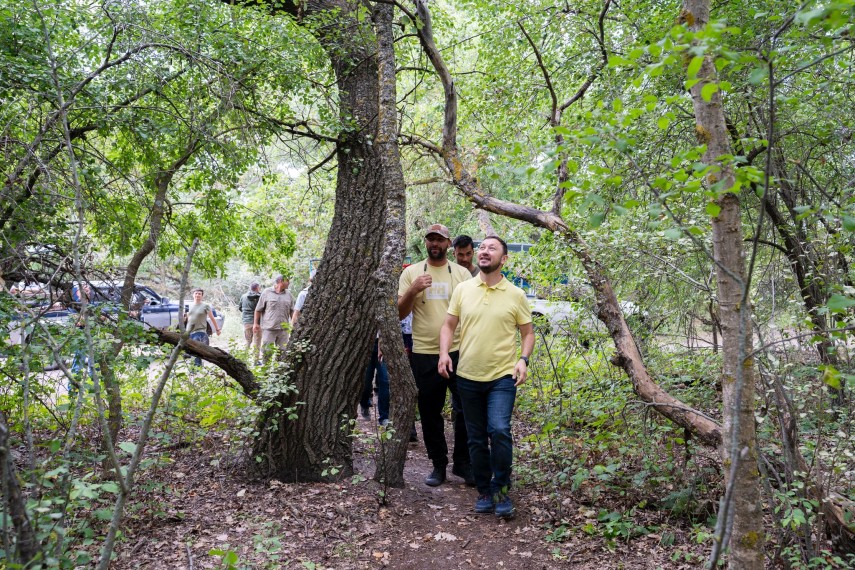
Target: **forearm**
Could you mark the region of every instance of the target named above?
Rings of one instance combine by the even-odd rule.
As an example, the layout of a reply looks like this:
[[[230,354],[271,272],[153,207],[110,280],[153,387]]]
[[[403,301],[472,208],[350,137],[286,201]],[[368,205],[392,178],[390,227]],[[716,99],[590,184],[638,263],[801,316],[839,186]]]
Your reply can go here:
[[[398,297],[398,301],[397,303],[399,315],[399,319],[402,319],[412,312],[416,297],[418,293],[414,292],[410,289],[403,295]]]
[[[457,323],[457,318],[450,315],[448,315],[441,328],[439,341],[440,351],[440,355],[447,355],[451,349],[454,333]]]
[[[530,357],[533,351],[535,340],[535,336],[533,330],[526,333],[521,334],[521,356]]]
[[[260,323],[262,313],[259,311],[255,311],[254,313],[254,317],[253,324],[257,327]]]

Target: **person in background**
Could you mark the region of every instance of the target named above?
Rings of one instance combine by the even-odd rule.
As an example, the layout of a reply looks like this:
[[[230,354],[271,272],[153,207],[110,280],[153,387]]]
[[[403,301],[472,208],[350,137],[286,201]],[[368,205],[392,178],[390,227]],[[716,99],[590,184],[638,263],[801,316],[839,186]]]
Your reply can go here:
[[[204,294],[204,289],[198,288],[193,291],[193,298],[194,302],[189,308],[185,316],[187,329],[190,339],[209,346],[209,336],[207,332],[207,325],[209,321],[213,331],[220,335],[221,331],[213,315],[212,309],[210,305],[203,302]],[[194,361],[196,366],[202,366],[202,359],[197,356]]]
[[[413,318],[412,313],[410,313],[400,321],[403,341],[408,359],[412,353],[413,344],[412,323]],[[410,432],[409,441],[412,443],[418,442],[417,432],[414,421]],[[406,268],[408,264],[403,267]]]
[[[456,288],[449,303],[447,315],[441,330],[438,373],[449,378],[456,370],[458,387],[467,428],[472,470],[479,495],[474,508],[477,513],[492,513],[501,518],[511,518],[515,507],[507,494],[510,487],[513,455],[513,440],[511,430],[511,419],[517,388],[525,382],[535,339],[530,308],[524,291],[510,283],[500,272],[507,259],[507,244],[498,236],[489,236],[481,242],[478,253],[479,275]],[[455,362],[450,353],[454,346],[455,332],[459,329],[459,361]],[[519,329],[521,348],[517,348],[516,335]]]
[[[263,292],[256,307],[254,315],[254,326],[253,331],[261,331],[261,343],[263,355],[265,362],[270,360],[273,350],[277,348],[281,350],[287,344],[289,337],[290,322],[295,301],[288,288],[290,282],[288,278],[282,275],[277,275],[274,279],[274,285]]]
[[[479,269],[477,265],[472,262],[474,254],[473,241],[471,237],[467,235],[458,235],[452,243],[453,250],[456,263],[468,270],[473,277],[479,273]]]
[[[261,333],[254,330],[254,316],[255,310],[261,295],[259,283],[253,282],[250,286],[248,291],[241,296],[239,303],[246,344],[246,350],[249,350],[252,345],[254,348],[251,354],[254,359],[258,359],[260,351]]]
[[[385,426],[388,422],[390,399],[390,392],[388,370],[382,354],[379,349],[379,333],[373,346],[371,358],[365,372],[364,387],[360,403],[362,416],[366,419],[370,418],[371,399],[374,389],[375,381],[377,386],[378,408],[378,423]]]
[[[446,470],[449,460],[444,426],[443,409],[450,390],[454,419],[453,473],[472,483],[466,429],[457,391],[456,379],[453,374],[447,377],[440,376],[437,367],[439,356],[439,333],[445,318],[452,293],[462,283],[471,279],[470,273],[462,267],[447,260],[447,253],[451,243],[449,230],[442,224],[433,224],[425,232],[425,242],[428,258],[404,269],[399,279],[398,300],[399,319],[413,312],[413,349],[410,355],[410,363],[418,390],[418,406],[426,451],[433,464],[433,472],[424,480],[428,486],[440,486],[446,479]],[[451,353],[456,366],[457,345],[455,341]]]
[[[305,288],[300,291],[295,302],[293,314],[291,320],[292,329],[295,326],[303,309],[307,297],[310,289],[315,272],[312,270],[307,284]]]

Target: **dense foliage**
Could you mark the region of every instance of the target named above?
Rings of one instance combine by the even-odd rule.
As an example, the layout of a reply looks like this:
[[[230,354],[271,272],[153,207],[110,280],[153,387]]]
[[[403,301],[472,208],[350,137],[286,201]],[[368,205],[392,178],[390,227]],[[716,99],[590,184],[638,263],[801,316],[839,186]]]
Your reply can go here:
[[[580,237],[615,289],[647,369],[661,387],[691,408],[721,422],[721,328],[712,227],[727,193],[740,197],[754,350],[746,355],[760,376],[754,405],[770,564],[796,568],[843,568],[847,563],[846,541],[831,540],[823,500],[840,506],[851,534],[855,445],[852,435],[853,337],[855,297],[855,148],[853,144],[855,1],[810,1],[789,7],[767,0],[716,4],[708,27],[694,32],[681,2],[467,2],[431,2],[432,33],[450,70],[459,102],[456,145],[481,194],[556,215]],[[155,280],[176,294],[189,250],[194,284],[212,284],[234,301],[254,276],[285,271],[305,283],[310,263],[322,255],[332,216],[338,150],[356,123],[342,118],[330,55],[316,40],[348,42],[335,10],[297,21],[285,13],[200,0],[41,3],[12,0],[0,7],[0,144],[4,156],[0,211],[0,330],[24,331],[25,343],[0,342],[3,552],[8,560],[68,568],[90,563],[102,546],[98,538],[115,512],[114,497],[132,495],[114,475],[130,464],[162,370],[173,371],[176,357],[128,316],[128,306],[101,311],[71,301],[72,282],[102,278]],[[527,253],[512,256],[508,270],[531,283],[533,293],[572,305],[575,319],[539,328],[531,388],[520,395],[520,416],[532,426],[518,441],[525,460],[517,475],[522,486],[547,484],[557,506],[544,539],[559,544],[577,532],[625,542],[653,531],[636,520],[644,509],[667,513],[691,529],[693,540],[712,546],[727,467],[688,431],[658,416],[614,365],[612,337],[595,318],[597,295],[566,236],[510,217],[478,213],[443,160],[446,96],[420,38],[412,4],[403,1],[395,12],[399,138],[408,190],[408,254],[421,258],[421,229],[433,222],[482,238],[485,217],[507,241],[535,244]],[[152,436],[164,447],[218,428],[236,448],[258,435],[251,416],[260,408],[223,375],[195,373],[179,362],[154,408]],[[711,135],[696,119],[690,90],[698,84],[707,103],[720,95],[732,154],[718,159],[734,170],[735,185],[724,186],[703,158]],[[577,528],[561,507],[568,494],[599,508],[592,522]],[[242,352],[239,325],[230,348],[268,388],[283,379]],[[125,426],[111,450],[104,447],[106,420],[118,400]],[[88,382],[70,364],[86,357],[99,363]],[[715,81],[698,76],[706,56],[715,63]],[[72,310],[60,320],[46,317],[55,301]],[[675,559],[698,565],[704,561],[675,547]],[[15,513],[16,480],[24,512]],[[353,248],[366,247],[364,236],[353,236]],[[41,292],[11,294],[13,285]],[[20,516],[33,532],[27,544]]]

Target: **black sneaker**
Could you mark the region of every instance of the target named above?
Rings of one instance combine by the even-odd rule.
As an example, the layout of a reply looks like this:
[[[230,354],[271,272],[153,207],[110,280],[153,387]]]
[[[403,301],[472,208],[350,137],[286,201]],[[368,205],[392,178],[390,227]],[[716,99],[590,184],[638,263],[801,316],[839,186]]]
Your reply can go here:
[[[361,414],[364,419],[369,419],[371,418],[370,407],[368,406],[360,406],[361,410]]]
[[[418,442],[418,438],[416,429],[414,425],[410,433],[409,440],[409,442],[414,443]]]
[[[434,487],[441,485],[446,479],[446,467],[434,467],[434,468],[430,475],[424,481],[426,485]]]
[[[473,474],[471,465],[457,466],[459,465],[455,463],[452,469],[452,474],[453,474],[464,479],[466,485],[472,487],[476,486],[475,480]]]
[[[513,503],[507,494],[499,493],[495,497],[495,503],[494,512],[497,517],[505,519],[510,519],[514,517],[515,511]]]
[[[479,495],[474,508],[475,512],[481,514],[493,513],[494,509],[493,496],[489,494],[483,494]]]

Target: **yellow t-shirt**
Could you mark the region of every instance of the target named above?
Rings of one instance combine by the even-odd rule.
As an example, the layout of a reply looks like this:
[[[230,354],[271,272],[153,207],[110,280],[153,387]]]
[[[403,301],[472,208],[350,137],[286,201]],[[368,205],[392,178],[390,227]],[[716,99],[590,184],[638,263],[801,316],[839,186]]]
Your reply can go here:
[[[491,381],[512,373],[519,358],[519,351],[517,347],[517,327],[532,322],[531,311],[524,291],[504,278],[493,287],[488,287],[479,275],[455,289],[447,312],[459,318],[457,330],[460,334],[460,355],[457,370],[458,376],[475,381]]]
[[[426,273],[431,274],[433,285],[416,296],[413,307],[413,352],[420,354],[439,354],[439,333],[446,316],[452,294],[459,284],[472,279],[470,273],[464,268],[456,264],[448,262],[443,267],[434,267],[423,261],[411,265],[403,270],[399,280],[398,296],[403,296],[417,277]],[[456,333],[451,351],[457,350],[459,337]]]

